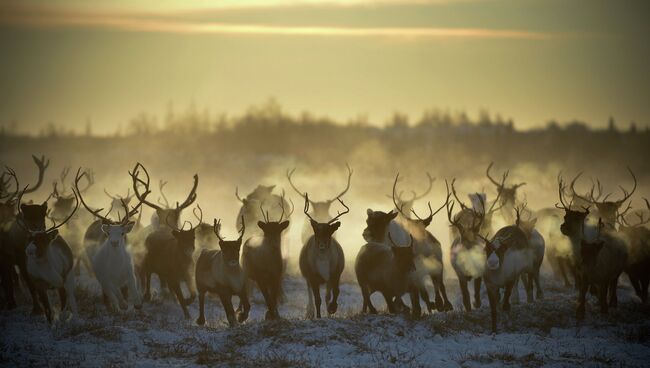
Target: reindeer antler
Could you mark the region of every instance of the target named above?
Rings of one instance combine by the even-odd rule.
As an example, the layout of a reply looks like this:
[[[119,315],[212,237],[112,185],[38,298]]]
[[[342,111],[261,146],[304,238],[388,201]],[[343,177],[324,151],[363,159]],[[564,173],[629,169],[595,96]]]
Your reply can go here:
[[[43,154],[40,159],[34,155],[32,155],[33,160],[38,169],[38,176],[37,183],[32,187],[25,192],[25,194],[32,193],[39,189],[43,182],[44,174],[50,163],[49,158],[47,161]]]

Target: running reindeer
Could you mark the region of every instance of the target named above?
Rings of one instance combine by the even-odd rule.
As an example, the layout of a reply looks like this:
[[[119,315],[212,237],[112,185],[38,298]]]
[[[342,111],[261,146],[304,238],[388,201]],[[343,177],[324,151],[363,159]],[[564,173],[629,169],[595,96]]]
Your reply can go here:
[[[349,191],[351,183],[351,179],[353,172],[349,165],[346,164],[348,172],[346,187],[337,195],[327,200],[321,201],[316,201],[310,200],[310,205],[312,209],[310,213],[310,218],[306,218],[304,224],[301,235],[303,244],[305,244],[313,234],[311,223],[311,217],[314,221],[321,222],[327,222],[333,217],[330,213],[330,208],[332,204],[344,196]],[[295,168],[291,170],[287,170],[286,176],[290,185],[298,195],[305,199],[305,192],[299,190],[292,180],[292,177],[296,169]]]
[[[280,318],[277,308],[278,303],[283,296],[282,280],[284,271],[284,262],[282,246],[282,233],[290,226],[288,220],[293,212],[293,205],[291,212],[285,215],[285,200],[282,196],[278,201],[281,212],[277,221],[272,221],[269,212],[264,210],[263,201],[258,204],[262,219],[255,224],[262,232],[262,236],[256,235],[246,240],[242,253],[242,264],[247,277],[256,283],[263,295],[267,308],[265,318],[268,320]],[[242,227],[245,227],[245,223],[241,221]]]
[[[427,204],[429,209],[429,215],[424,218],[420,217],[413,208],[409,209],[415,218],[414,220],[403,209],[408,203],[400,202],[396,192],[396,187],[399,180],[399,174],[397,173],[393,186],[393,194],[392,199],[395,206],[400,215],[395,220],[406,229],[409,233],[413,235],[414,243],[415,264],[417,277],[421,284],[420,291],[420,296],[427,306],[428,311],[431,313],[435,307],[439,312],[452,310],[453,308],[447,296],[445,286],[443,281],[444,268],[443,264],[441,244],[426,228],[431,224],[433,217],[445,207],[450,198],[449,193],[443,204],[434,212],[429,201]],[[423,277],[430,277],[434,288],[435,304],[431,303],[429,296],[423,281]]]
[[[123,210],[124,216],[119,211],[117,221],[108,218],[108,214],[101,216],[102,208],[93,211],[87,204],[78,188],[79,182],[86,173],[79,170],[75,178],[74,187],[82,204],[97,220],[90,225],[87,235],[98,227],[101,233],[97,238],[97,245],[87,244],[87,257],[92,265],[92,271],[102,287],[103,300],[107,309],[112,312],[117,311],[117,307],[125,311],[128,307],[126,299],[130,299],[136,309],[141,309],[142,305],[141,295],[136,285],[132,256],[127,246],[127,236],[133,229],[135,223],[130,220],[139,210],[143,203],[142,201],[130,209],[125,198],[120,198],[120,204]],[[145,192],[141,197],[145,198],[150,192]]]
[[[586,223],[586,219],[589,214],[589,208],[584,206],[581,210],[573,208],[571,203],[566,203],[563,197],[566,186],[561,176],[558,176],[558,191],[560,203],[555,206],[565,211],[564,220],[560,228],[561,232],[571,240],[576,266],[576,279],[579,290],[577,313],[577,320],[582,320],[585,314],[586,294],[590,286],[597,286],[601,313],[608,313],[608,307],[617,307],[617,289],[618,278],[625,268],[628,256],[625,242],[610,231],[601,232],[604,225],[601,220],[596,226]],[[609,294],[609,304],[606,300]]]
[[[632,223],[623,215],[619,213],[619,231],[625,235],[629,242],[628,251],[629,249],[629,256],[625,271],[634,289],[636,294],[644,304],[648,299],[648,286],[650,282],[650,230],[644,226],[650,222],[650,217],[645,218],[642,212],[638,211],[633,214],[638,218],[637,223]],[[650,211],[650,202],[644,198],[646,206]]]
[[[22,222],[26,217],[22,212],[23,206],[19,207],[18,224],[23,227],[28,234],[27,246],[25,250],[26,256],[26,271],[38,294],[38,298],[44,310],[48,323],[52,324],[53,318],[52,309],[46,291],[54,289],[58,291],[62,313],[69,307],[70,317],[76,316],[77,308],[74,292],[75,281],[72,270],[74,263],[72,251],[64,239],[58,234],[58,229],[69,221],[73,217],[79,206],[79,201],[77,193],[73,191],[75,206],[68,216],[58,224],[53,220],[53,226],[49,228],[33,228],[26,222]],[[23,194],[19,195],[19,202]]]
[[[245,230],[245,225],[241,227],[239,237],[235,240],[227,241],[222,238],[220,234],[221,225],[220,220],[214,219],[213,232],[218,237],[220,250],[203,249],[196,263],[195,274],[195,280],[199,303],[199,316],[195,323],[199,325],[205,325],[204,309],[206,292],[214,293],[219,296],[230,326],[236,326],[237,322],[242,323],[247,319],[250,309],[250,304],[248,299],[246,275],[240,264],[240,251]],[[243,308],[236,317],[232,302],[232,295],[238,295]],[[244,219],[240,223],[245,224]]]
[[[305,243],[300,253],[299,262],[300,270],[307,283],[308,304],[306,310],[306,318],[314,318],[314,305],[317,318],[321,318],[321,306],[320,285],[326,284],[326,298],[327,312],[331,315],[337,312],[338,305],[339,287],[340,277],[345,265],[345,260],[342,247],[333,236],[334,232],[342,225],[338,220],[344,215],[349,213],[349,209],[341,199],[337,198],[338,202],[346,209],[326,222],[319,222],[309,214],[310,201],[307,193],[304,193],[304,213],[307,217],[314,233]]]

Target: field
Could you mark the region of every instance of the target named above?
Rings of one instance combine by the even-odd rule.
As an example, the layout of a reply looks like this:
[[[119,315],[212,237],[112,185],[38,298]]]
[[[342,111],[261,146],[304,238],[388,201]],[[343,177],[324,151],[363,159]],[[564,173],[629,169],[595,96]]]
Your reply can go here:
[[[485,296],[483,308],[466,313],[460,310],[461,303],[456,280],[451,278],[446,280],[455,311],[425,315],[418,320],[388,314],[360,315],[361,297],[356,284],[348,282],[343,285],[337,316],[312,321],[304,319],[305,289],[303,281],[294,275],[285,279],[286,301],[280,309],[283,320],[263,322],[264,304],[259,292],[254,294],[251,318],[243,325],[229,329],[218,299],[208,298],[206,309],[207,326],[203,327],[182,318],[180,308],[170,299],[158,295],[140,311],[130,310],[114,315],[107,314],[99,298],[98,284],[82,275],[77,296],[80,306],[80,317],[49,328],[43,317],[30,316],[27,299],[17,310],[0,315],[0,328],[3,332],[0,348],[0,360],[6,366],[89,367],[100,366],[205,366],[304,367],[334,366],[341,367],[373,366],[388,367],[468,367],[509,365],[515,367],[595,367],[602,366],[645,367],[650,359],[650,306],[641,304],[626,283],[619,287],[620,307],[606,316],[598,314],[594,297],[589,306],[586,320],[578,327],[574,316],[575,294],[548,278],[544,278],[545,298],[529,304],[514,305],[509,313],[500,312],[499,335],[489,334],[489,310]],[[198,311],[195,302],[191,308],[192,317],[196,318]],[[378,295],[373,295],[373,301],[384,308]]]

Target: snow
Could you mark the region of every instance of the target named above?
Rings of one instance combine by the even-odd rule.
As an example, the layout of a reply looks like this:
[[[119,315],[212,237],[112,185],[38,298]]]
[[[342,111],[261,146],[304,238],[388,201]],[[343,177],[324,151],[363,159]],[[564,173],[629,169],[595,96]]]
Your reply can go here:
[[[207,326],[199,327],[191,320],[184,320],[180,308],[171,296],[155,294],[151,303],[145,303],[142,311],[130,310],[110,315],[106,312],[100,298],[98,283],[82,275],[77,290],[80,314],[76,319],[49,327],[43,316],[31,316],[29,297],[21,296],[19,309],[0,314],[0,366],[132,366],[139,367],[162,366],[323,366],[346,367],[369,366],[391,367],[414,366],[456,367],[501,366],[563,367],[572,366],[647,366],[650,356],[650,306],[641,304],[626,283],[619,287],[619,308],[604,316],[599,314],[595,300],[590,300],[585,321],[578,327],[575,318],[575,292],[548,278],[542,279],[546,297],[531,304],[514,304],[509,314],[499,310],[499,335],[489,334],[489,309],[486,297],[482,308],[466,313],[462,311],[457,281],[454,275],[447,275],[446,285],[455,309],[451,312],[426,315],[417,321],[401,315],[360,315],[361,298],[357,284],[348,279],[342,285],[337,316],[318,320],[305,320],[305,283],[299,276],[287,276],[285,280],[286,302],[280,307],[281,321],[263,321],[265,309],[261,295],[255,290],[252,297],[251,317],[244,325],[228,329],[224,312],[217,298],[211,296],[206,301]],[[385,306],[379,295],[373,295],[373,301],[382,310]],[[189,310],[194,319],[198,316],[196,301]]]

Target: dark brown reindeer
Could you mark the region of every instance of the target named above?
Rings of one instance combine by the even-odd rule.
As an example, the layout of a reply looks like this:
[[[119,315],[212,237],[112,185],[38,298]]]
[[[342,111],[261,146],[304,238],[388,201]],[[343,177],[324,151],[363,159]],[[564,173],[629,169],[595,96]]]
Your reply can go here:
[[[600,308],[602,313],[608,313],[608,307],[617,307],[617,289],[618,278],[625,268],[628,256],[627,249],[624,241],[610,231],[602,231],[604,226],[601,219],[596,226],[586,223],[586,219],[589,214],[589,208],[585,206],[582,210],[573,209],[571,203],[565,203],[563,196],[566,186],[560,175],[558,181],[558,189],[560,203],[556,205],[565,211],[564,221],[560,228],[561,232],[571,240],[576,266],[576,282],[579,288],[577,315],[577,320],[582,320],[585,314],[586,294],[590,286],[597,286]],[[606,300],[609,294],[609,304]]]
[[[20,187],[16,173],[11,168],[6,167],[2,175],[2,184],[4,189],[0,194],[0,278],[5,296],[4,302],[10,302],[9,292],[13,293],[13,286],[18,285],[19,277],[12,262],[12,252],[8,244],[5,249],[6,238],[9,228],[16,218],[17,198],[20,191]],[[11,182],[13,178],[15,190],[11,190]]]
[[[599,196],[595,197],[594,196],[593,186],[588,197],[582,196],[576,193],[574,187],[575,181],[579,178],[582,173],[578,174],[571,184],[571,190],[574,197],[579,199],[592,205],[595,205],[597,209],[597,217],[601,218],[607,229],[610,230],[615,229],[620,209],[625,202],[631,198],[632,194],[636,191],[637,185],[637,180],[635,175],[632,170],[628,166],[628,170],[634,182],[633,187],[631,191],[626,190],[623,186],[619,186],[624,197],[619,200],[609,200],[611,193],[606,195],[600,200]],[[599,189],[603,189],[599,184]]]
[[[345,260],[342,247],[333,237],[334,232],[342,225],[338,220],[344,215],[349,213],[349,209],[341,199],[337,198],[338,202],[346,209],[342,212],[338,212],[336,216],[324,222],[319,222],[309,214],[309,206],[311,202],[307,193],[304,193],[304,213],[307,217],[312,228],[313,235],[308,238],[300,252],[299,263],[301,273],[305,279],[307,284],[308,303],[306,311],[307,318],[314,318],[314,305],[316,312],[316,317],[321,319],[321,306],[320,285],[326,284],[326,296],[327,312],[331,315],[337,312],[338,305],[339,287],[340,277],[345,265]]]
[[[26,267],[27,273],[38,294],[39,300],[45,312],[48,323],[52,323],[53,316],[48,297],[47,291],[53,289],[57,290],[60,298],[62,312],[70,306],[71,316],[76,315],[77,309],[74,293],[75,282],[72,270],[74,263],[72,251],[63,238],[59,236],[58,229],[73,217],[79,206],[79,201],[77,193],[73,191],[75,205],[69,215],[58,224],[53,220],[53,226],[47,229],[31,228],[23,221],[18,219],[18,223],[29,234],[25,251],[26,257]],[[19,219],[25,218],[22,212],[22,205],[18,215]]]
[[[404,190],[398,192],[397,194],[396,183],[394,183],[393,187],[393,191],[390,195],[386,195],[386,197],[391,198],[395,204],[397,209],[401,209],[402,212],[406,214],[405,217],[409,218],[414,205],[415,201],[422,199],[430,193],[435,179],[428,172],[426,173],[427,179],[427,187],[422,193],[418,194],[415,191],[411,190],[411,197],[407,199],[404,196]]]
[[[524,182],[510,186],[506,186],[504,180],[500,183],[493,178],[490,174],[490,170],[494,164],[492,161],[486,169],[486,177],[496,186],[497,192],[501,201],[501,215],[507,223],[514,223],[514,207],[517,203],[517,190],[527,184]],[[505,171],[504,176],[505,178],[510,171]]]
[[[318,222],[328,222],[333,217],[330,212],[331,205],[348,192],[350,188],[353,171],[347,163],[346,165],[348,172],[346,187],[335,196],[327,200],[317,201],[310,200],[310,205],[311,209],[310,214],[311,218]],[[309,238],[313,235],[312,227],[309,218],[307,218],[304,223],[301,235],[303,244],[305,244]],[[292,177],[296,170],[295,168],[291,170],[287,170],[286,176],[290,185],[298,195],[305,199],[305,192],[301,191],[292,181]]]
[[[199,325],[205,325],[204,309],[206,292],[214,293],[219,296],[230,326],[235,326],[237,322],[242,323],[248,318],[250,307],[247,291],[247,277],[240,264],[240,251],[245,230],[245,225],[240,230],[239,237],[235,240],[227,241],[222,238],[220,234],[221,223],[215,219],[213,228],[214,234],[218,237],[220,250],[203,249],[197,261],[195,271],[195,279],[199,303],[199,316],[196,322]],[[242,309],[236,317],[232,302],[232,295],[237,295],[242,305]],[[241,224],[245,224],[243,218]]]
[[[422,300],[426,303],[428,311],[432,312],[434,308],[440,312],[454,309],[447,297],[445,286],[443,280],[444,271],[441,244],[426,228],[431,224],[433,217],[445,207],[450,198],[449,192],[444,203],[434,212],[429,201],[428,203],[429,215],[423,218],[419,216],[413,208],[410,209],[411,214],[416,218],[411,218],[402,208],[408,204],[404,203],[400,203],[396,193],[396,187],[399,180],[399,174],[397,174],[393,186],[393,194],[392,199],[394,204],[400,215],[397,220],[414,238],[414,244],[415,264],[418,278],[430,277],[434,288],[435,304],[431,303],[429,296],[423,281],[421,282],[420,293]]]
[[[284,260],[282,252],[282,233],[288,228],[290,223],[287,219],[291,216],[293,209],[285,217],[285,200],[282,196],[278,201],[281,212],[277,221],[272,221],[269,212],[264,210],[262,201],[258,204],[262,220],[258,221],[256,225],[264,235],[252,237],[246,240],[242,253],[242,264],[247,277],[255,281],[263,296],[268,309],[265,316],[267,320],[280,318],[277,308],[279,300],[283,297],[282,281],[284,269]]]
[[[18,281],[15,277],[15,265],[19,268],[21,276],[25,281],[29,290],[33,305],[32,314],[41,314],[42,310],[35,287],[27,271],[26,247],[30,238],[30,231],[45,231],[45,220],[49,211],[48,208],[47,200],[40,204],[25,204],[21,202],[24,194],[33,192],[28,185],[22,189],[12,201],[18,210],[18,212],[14,219],[3,227],[1,248],[2,264],[2,284],[8,309],[14,309],[16,305],[14,293],[14,281]],[[20,188],[18,179],[12,169],[8,174],[14,178],[17,188]]]
[[[629,255],[627,264],[624,271],[627,275],[637,295],[644,304],[648,299],[648,286],[650,282],[650,231],[645,225],[650,222],[650,217],[644,217],[643,212],[638,211],[633,214],[638,218],[634,224],[623,215],[619,213],[619,231],[627,237],[629,244]],[[650,203],[645,197],[644,200],[649,211],[650,209]]]
[[[148,201],[140,191],[140,185],[148,192],[150,187],[150,177],[143,165],[138,162],[130,173],[133,181],[133,189],[139,201],[155,209],[160,221],[165,220],[165,227],[161,224],[159,228],[148,234],[145,240],[145,253],[138,267],[145,290],[144,297],[145,301],[151,300],[150,286],[152,274],[157,274],[162,287],[165,283],[176,296],[183,310],[185,318],[189,318],[189,313],[186,306],[191,304],[195,296],[191,274],[194,265],[195,233],[194,228],[190,222],[190,230],[184,230],[187,220],[179,230],[180,215],[182,210],[190,206],[197,198],[196,192],[198,185],[198,175],[194,175],[194,184],[186,200],[181,205],[177,202],[175,208],[165,209]],[[182,294],[180,285],[183,281],[190,290],[190,296],[187,300]],[[145,180],[139,178],[140,170],[145,174]]]

